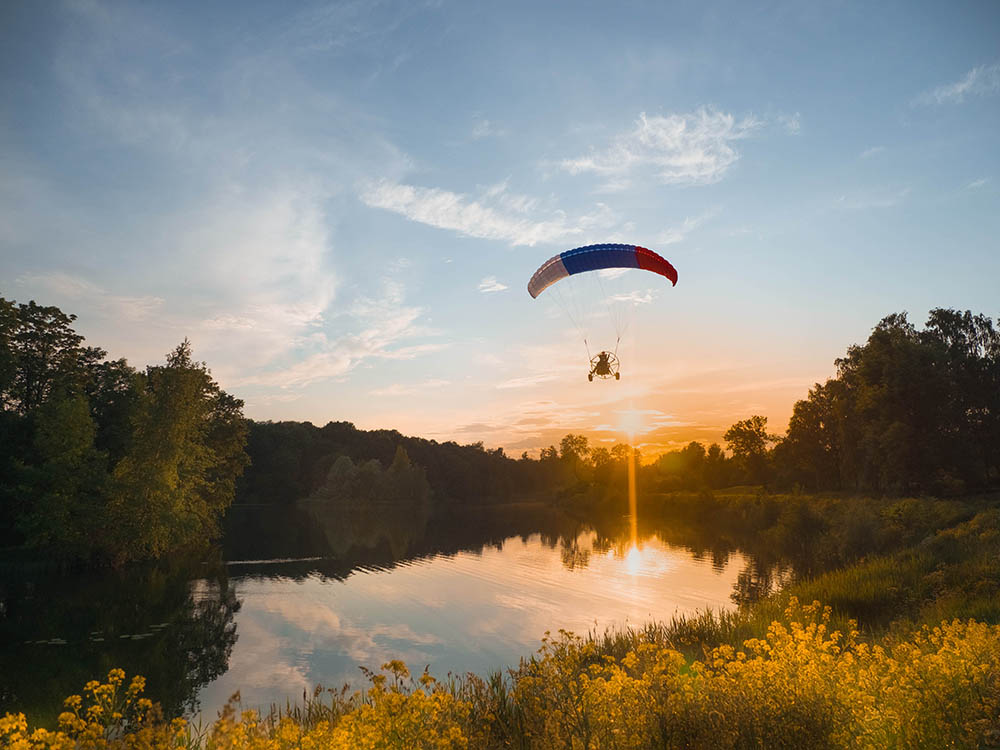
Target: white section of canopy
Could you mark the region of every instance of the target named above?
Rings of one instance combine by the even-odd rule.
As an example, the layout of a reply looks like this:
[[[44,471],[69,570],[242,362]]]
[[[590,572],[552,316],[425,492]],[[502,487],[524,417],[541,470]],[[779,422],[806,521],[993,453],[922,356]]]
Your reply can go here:
[[[527,289],[532,298],[537,298],[539,294],[554,283],[559,280],[569,275],[564,265],[560,254],[551,258],[542,265],[535,273],[529,281]]]

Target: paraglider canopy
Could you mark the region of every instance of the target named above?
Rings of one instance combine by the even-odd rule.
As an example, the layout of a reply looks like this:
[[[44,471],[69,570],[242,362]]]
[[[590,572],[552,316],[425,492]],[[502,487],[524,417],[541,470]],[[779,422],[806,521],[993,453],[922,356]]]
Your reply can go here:
[[[633,294],[608,296],[599,277],[606,275],[610,278],[618,275],[617,269],[636,269],[658,274],[676,285],[678,276],[676,269],[664,258],[652,250],[634,245],[606,243],[583,246],[562,252],[549,259],[536,270],[528,283],[527,289],[532,298],[536,298],[551,286],[564,279],[579,274],[594,278],[600,288],[600,294],[589,295],[584,299],[591,308],[594,301],[601,300],[606,304],[615,329],[615,346],[613,351],[602,351],[591,357],[585,321],[592,318],[586,310],[580,315],[579,300],[575,300],[572,291],[575,282],[569,282],[570,294],[566,295],[572,304],[564,304],[561,284],[553,294],[580,332],[590,363],[588,380],[613,378],[620,379],[620,365],[617,354],[627,322],[614,310],[615,306],[626,304],[631,306],[641,301]],[[586,272],[608,270],[607,274],[588,274]],[[577,307],[577,316],[570,310],[570,306]]]
[[[673,286],[677,283],[677,270],[661,256],[653,251],[639,246],[619,244],[594,244],[562,252],[546,261],[534,274],[528,284],[528,292],[533,298],[537,298],[548,287],[562,279],[575,274],[591,271],[613,268],[636,268],[659,274],[670,280]]]

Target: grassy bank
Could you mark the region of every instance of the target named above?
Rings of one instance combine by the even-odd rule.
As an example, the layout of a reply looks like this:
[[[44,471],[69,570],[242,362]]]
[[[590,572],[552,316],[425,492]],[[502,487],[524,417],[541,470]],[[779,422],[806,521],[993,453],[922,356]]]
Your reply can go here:
[[[882,556],[915,546],[940,531],[970,519],[978,513],[1000,505],[1000,495],[978,496],[945,500],[930,498],[874,498],[853,496],[781,494],[765,493],[759,488],[735,488],[727,491],[653,494],[643,499],[639,516],[664,520],[683,531],[677,537],[706,538],[715,542],[726,541],[766,563],[782,561],[792,563],[800,577],[810,577],[875,556]]]
[[[947,620],[972,618],[990,624],[1000,624],[1000,509],[997,498],[979,498],[974,504],[983,509],[966,520],[924,535],[907,532],[912,542],[894,545],[893,553],[862,556],[853,563],[805,578],[747,607],[719,613],[708,612],[648,625],[641,629],[590,636],[605,652],[617,654],[637,643],[650,642],[674,647],[695,655],[707,647],[723,645],[739,646],[748,638],[761,638],[773,621],[779,620],[792,599],[804,602],[820,601],[831,609],[832,626],[846,632],[854,621],[863,639],[873,643]],[[963,517],[970,514],[954,509],[945,515]],[[906,501],[908,506],[922,501]]]
[[[77,747],[167,748],[201,743],[212,748],[540,748],[973,748],[1000,747],[1000,509],[991,498],[955,504],[908,500],[909,520],[898,525],[900,506],[876,506],[879,521],[871,528],[876,537],[899,539],[883,554],[863,554],[852,564],[799,581],[785,590],[735,612],[678,619],[640,629],[582,637],[564,632],[546,639],[538,653],[507,674],[438,682],[428,674],[413,677],[399,661],[385,664],[363,691],[319,692],[305,704],[264,715],[234,708],[200,731],[164,720],[114,673],[108,684],[91,684],[83,696],[70,697],[58,731],[32,730],[14,715],[0,723],[0,743],[20,750]],[[808,505],[819,519],[851,515],[831,497]]]

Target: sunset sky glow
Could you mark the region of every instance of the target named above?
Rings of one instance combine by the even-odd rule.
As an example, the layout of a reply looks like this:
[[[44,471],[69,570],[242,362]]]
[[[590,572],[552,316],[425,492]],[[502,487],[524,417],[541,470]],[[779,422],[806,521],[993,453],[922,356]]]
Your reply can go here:
[[[160,361],[184,336],[253,419],[354,422],[358,426],[533,452],[572,431],[611,445],[631,431],[647,456],[693,440],[716,441],[734,420],[759,412],[780,432],[809,386],[834,374],[833,361],[889,312],[908,311],[916,324],[939,305],[1000,315],[1000,3],[473,3],[469,2],[143,3],[55,0],[2,5],[0,20],[0,296],[55,305],[78,315],[77,327],[90,341],[139,366]],[[678,285],[636,270],[607,281],[635,301],[621,350],[622,381],[587,382],[587,349],[548,291],[533,301],[524,287],[538,265],[563,249],[600,242],[639,244],[663,254],[679,271]],[[614,345],[602,329],[593,348]]]

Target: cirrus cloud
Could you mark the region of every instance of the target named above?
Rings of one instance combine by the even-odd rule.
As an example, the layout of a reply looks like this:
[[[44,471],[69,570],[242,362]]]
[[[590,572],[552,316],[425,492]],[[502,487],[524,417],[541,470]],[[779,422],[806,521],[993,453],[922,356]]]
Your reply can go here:
[[[495,276],[490,276],[483,279],[478,286],[478,290],[482,293],[494,293],[508,289],[508,286],[498,281]]]
[[[396,383],[388,386],[370,391],[370,395],[386,397],[399,396],[411,396],[443,388],[451,384],[451,381],[443,379],[430,379],[422,382],[409,384]]]
[[[989,65],[981,65],[973,68],[957,81],[937,87],[918,96],[915,102],[921,104],[931,104],[960,103],[964,101],[966,97],[974,95],[981,96],[1000,92],[1000,62]]]
[[[633,128],[616,136],[606,148],[592,150],[588,155],[562,160],[561,167],[570,174],[595,173],[607,179],[617,189],[627,187],[631,175],[649,170],[662,184],[701,185],[718,182],[740,156],[733,143],[749,136],[763,124],[751,115],[738,121],[732,114],[702,107],[694,112],[664,116],[640,114]]]
[[[515,246],[533,246],[539,243],[554,242],[581,235],[591,230],[608,228],[616,223],[616,216],[605,204],[597,204],[593,212],[573,218],[560,210],[545,210],[539,200],[509,192],[505,183],[489,187],[477,200],[443,189],[402,184],[387,179],[364,187],[360,196],[362,202],[371,207],[385,209],[401,215],[412,221],[454,231],[464,236],[505,241]]]

